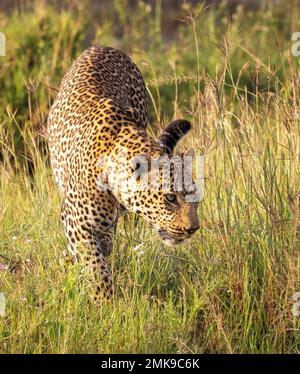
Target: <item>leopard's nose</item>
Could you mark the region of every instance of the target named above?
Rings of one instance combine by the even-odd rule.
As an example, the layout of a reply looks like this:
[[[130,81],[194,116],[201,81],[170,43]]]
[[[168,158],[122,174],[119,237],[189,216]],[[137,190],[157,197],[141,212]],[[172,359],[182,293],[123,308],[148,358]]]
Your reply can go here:
[[[190,235],[191,235],[199,229],[199,225],[191,227],[184,227],[184,231]]]

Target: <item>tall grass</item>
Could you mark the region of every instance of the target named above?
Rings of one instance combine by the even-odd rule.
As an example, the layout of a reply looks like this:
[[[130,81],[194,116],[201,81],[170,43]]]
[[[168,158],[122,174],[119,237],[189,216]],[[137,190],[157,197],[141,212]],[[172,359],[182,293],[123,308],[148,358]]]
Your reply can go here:
[[[180,17],[183,22],[173,39],[165,41],[161,29],[161,1],[154,10],[143,3],[128,17],[124,3],[116,0],[114,13],[98,25],[93,23],[76,8],[58,11],[51,7],[28,9],[0,19],[10,45],[7,58],[0,61],[1,112],[0,147],[2,160],[0,166],[0,264],[0,289],[7,297],[6,317],[0,317],[0,352],[41,353],[67,352],[210,353],[288,353],[300,351],[300,319],[292,315],[292,295],[300,289],[299,231],[300,155],[299,105],[299,61],[290,54],[290,33],[296,30],[297,2],[284,3],[246,15],[239,7],[229,21],[226,6],[206,10],[185,4]],[[58,218],[61,200],[49,168],[44,141],[37,134],[45,119],[60,80],[73,57],[79,54],[91,32],[91,23],[96,26],[91,39],[102,44],[111,44],[130,52],[146,76],[151,104],[151,132],[156,133],[159,127],[173,117],[189,117],[195,125],[183,147],[192,146],[205,156],[205,195],[200,205],[201,229],[186,245],[167,249],[142,221],[130,216],[119,223],[115,239],[115,249],[110,259],[117,295],[114,302],[90,309],[80,266],[61,267],[61,256],[67,244]],[[280,20],[283,13],[290,18],[290,28]],[[118,22],[119,40],[114,33],[115,17]]]

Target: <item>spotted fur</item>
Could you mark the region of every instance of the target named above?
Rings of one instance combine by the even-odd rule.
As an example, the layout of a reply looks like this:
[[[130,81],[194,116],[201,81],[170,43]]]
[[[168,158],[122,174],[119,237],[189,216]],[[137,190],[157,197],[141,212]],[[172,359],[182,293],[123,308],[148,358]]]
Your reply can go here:
[[[137,170],[131,161],[141,155],[161,157],[169,157],[180,137],[190,129],[190,125],[187,121],[179,120],[168,126],[167,131],[156,141],[146,133],[147,117],[147,97],[145,84],[140,72],[127,55],[115,49],[96,46],[88,49],[75,61],[63,79],[57,96],[49,112],[47,129],[51,163],[57,183],[63,193],[61,217],[69,244],[68,248],[73,258],[83,258],[88,267],[92,269],[96,283],[96,294],[109,299],[113,293],[112,278],[106,259],[112,250],[113,233],[121,210],[133,211],[142,216],[156,228],[162,239],[171,244],[175,244],[192,235],[199,225],[195,204],[185,202],[184,192],[172,192],[176,197],[176,203],[166,201],[166,195],[161,184],[158,191],[136,191],[134,183],[126,192],[119,187]],[[106,191],[99,189],[98,176],[104,174],[109,175],[112,161],[123,171],[117,174],[113,188]],[[99,160],[106,160],[109,155],[109,161],[99,162]],[[151,175],[151,170],[147,170],[147,174]]]

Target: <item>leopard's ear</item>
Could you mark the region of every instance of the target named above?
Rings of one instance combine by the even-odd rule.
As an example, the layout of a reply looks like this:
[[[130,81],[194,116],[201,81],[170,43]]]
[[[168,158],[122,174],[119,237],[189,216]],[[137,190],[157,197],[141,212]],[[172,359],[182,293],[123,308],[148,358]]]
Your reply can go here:
[[[166,153],[171,154],[172,154],[175,147],[178,142],[183,136],[189,132],[191,128],[191,124],[189,121],[185,120],[176,120],[172,122],[165,128],[165,129],[161,135],[158,140],[160,145],[161,145]]]

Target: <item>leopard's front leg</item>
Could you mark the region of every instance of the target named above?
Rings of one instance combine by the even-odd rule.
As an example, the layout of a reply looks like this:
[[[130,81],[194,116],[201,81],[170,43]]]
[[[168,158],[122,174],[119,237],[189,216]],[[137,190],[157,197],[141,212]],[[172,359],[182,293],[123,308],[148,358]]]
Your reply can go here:
[[[109,231],[101,236],[101,238],[94,240],[96,241],[91,240],[92,245],[90,246],[87,245],[84,251],[83,257],[84,257],[83,261],[86,266],[91,273],[91,277],[92,295],[95,302],[100,302],[103,298],[110,299],[113,295],[113,289],[112,276],[106,259],[107,255],[111,253],[113,246],[112,239],[113,241],[113,233]]]
[[[64,225],[66,235],[68,239],[68,248],[71,255],[75,261],[80,260],[84,265],[90,277],[89,281],[91,285],[94,299],[98,301],[104,298],[108,299],[112,297],[113,293],[112,277],[106,258],[111,253],[113,246],[113,232],[117,217],[117,205],[115,200],[107,192],[99,193],[101,192],[92,193],[77,185],[76,188],[69,189],[66,193],[62,208],[61,219]]]

